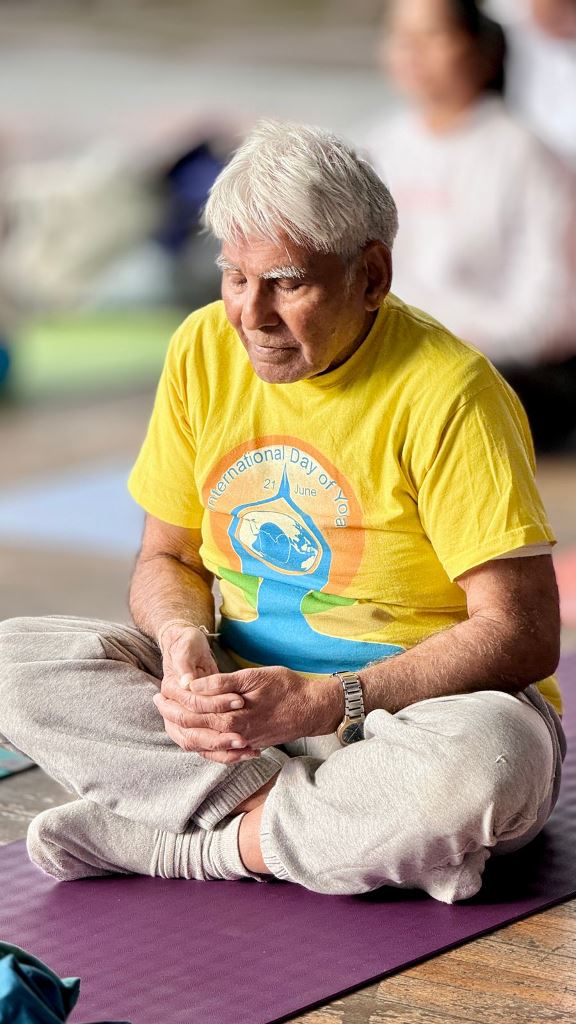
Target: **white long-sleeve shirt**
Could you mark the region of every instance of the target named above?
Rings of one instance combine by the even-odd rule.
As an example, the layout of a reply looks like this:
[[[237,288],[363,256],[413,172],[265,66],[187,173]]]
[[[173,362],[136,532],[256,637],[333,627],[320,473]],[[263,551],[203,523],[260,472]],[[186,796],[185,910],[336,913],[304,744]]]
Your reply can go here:
[[[452,131],[434,135],[415,113],[404,112],[371,129],[364,145],[371,160],[389,186],[399,208],[400,229],[394,248],[394,291],[411,304],[419,306],[486,353],[495,363],[515,362],[529,364],[562,358],[576,351],[576,282],[569,258],[570,234],[576,227],[576,192],[570,172],[521,124],[510,115],[497,97],[482,99]]]
[[[576,37],[555,37],[539,28],[531,14],[529,0],[488,0],[488,12],[503,23],[508,41],[508,57],[506,67],[507,99],[522,118],[549,147],[576,169]]]

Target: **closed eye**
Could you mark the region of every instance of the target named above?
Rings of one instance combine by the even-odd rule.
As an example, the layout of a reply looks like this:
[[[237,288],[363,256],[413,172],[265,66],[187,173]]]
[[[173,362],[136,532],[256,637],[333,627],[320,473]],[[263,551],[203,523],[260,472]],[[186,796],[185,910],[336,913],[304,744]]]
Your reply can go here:
[[[294,281],[294,279],[289,279],[286,281],[275,280],[275,285],[280,291],[287,292],[294,292],[303,286],[303,282],[299,281]]]
[[[289,293],[297,291],[305,283],[300,280],[293,278],[269,278],[267,284],[272,288],[284,292]],[[229,283],[235,288],[242,288],[247,284],[247,280],[245,276],[234,273],[229,273],[225,275]]]

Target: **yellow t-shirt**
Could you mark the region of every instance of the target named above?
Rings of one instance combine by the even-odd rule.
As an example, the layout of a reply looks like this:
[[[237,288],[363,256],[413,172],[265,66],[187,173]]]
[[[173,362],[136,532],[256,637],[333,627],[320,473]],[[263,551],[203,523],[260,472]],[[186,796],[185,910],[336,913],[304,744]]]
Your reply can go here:
[[[274,385],[258,379],[220,301],[193,313],[175,333],[166,358],[147,435],[129,480],[130,494],[152,515],[173,525],[202,530],[201,560],[220,579],[222,641],[240,664],[281,664],[309,674],[356,669],[401,651],[467,617],[465,595],[454,579],[471,568],[525,544],[554,542],[534,481],[533,449],[525,415],[514,393],[485,358],[424,314],[389,295],[364,343],[343,365],[314,379]],[[559,708],[558,686],[552,677],[540,685],[545,695]]]

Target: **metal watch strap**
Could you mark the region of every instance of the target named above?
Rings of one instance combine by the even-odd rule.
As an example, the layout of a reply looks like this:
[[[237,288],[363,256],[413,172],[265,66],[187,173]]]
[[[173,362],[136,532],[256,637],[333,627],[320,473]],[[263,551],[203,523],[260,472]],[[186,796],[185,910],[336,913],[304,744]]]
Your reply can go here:
[[[345,717],[354,721],[365,717],[362,686],[357,673],[349,671],[337,671],[332,674],[341,682],[344,691],[345,705]]]

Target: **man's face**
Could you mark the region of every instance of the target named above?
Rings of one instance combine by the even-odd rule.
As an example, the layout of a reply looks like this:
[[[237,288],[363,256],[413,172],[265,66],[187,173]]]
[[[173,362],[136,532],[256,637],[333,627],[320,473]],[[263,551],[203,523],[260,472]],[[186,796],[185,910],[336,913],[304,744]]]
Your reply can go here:
[[[362,342],[372,323],[374,314],[366,308],[361,269],[350,284],[343,262],[336,256],[310,252],[288,240],[280,244],[258,238],[247,238],[236,244],[224,243],[218,263],[223,271],[222,294],[228,319],[237,332],[259,377],[268,383],[290,383],[318,375],[344,362]]]

